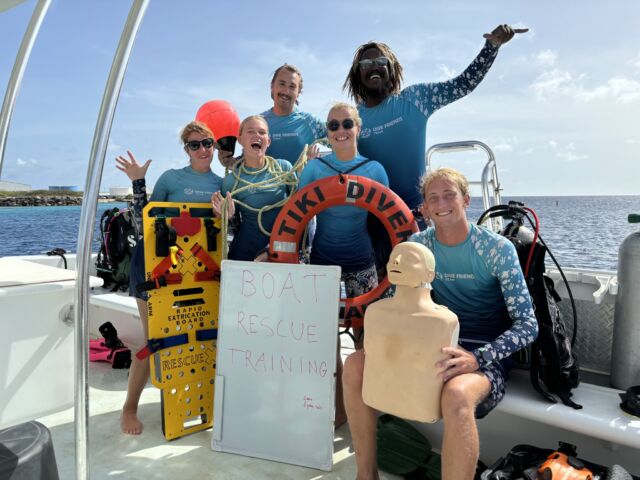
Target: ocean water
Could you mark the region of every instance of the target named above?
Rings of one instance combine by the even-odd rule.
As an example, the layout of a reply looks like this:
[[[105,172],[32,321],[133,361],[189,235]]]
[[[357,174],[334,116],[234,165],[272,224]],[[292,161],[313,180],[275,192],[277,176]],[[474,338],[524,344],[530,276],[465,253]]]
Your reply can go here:
[[[55,248],[62,248],[68,252],[76,252],[81,208],[80,206],[48,206],[44,207],[0,207],[0,256],[43,254]],[[126,208],[126,203],[99,203],[96,216],[96,225],[93,240],[92,250],[97,253],[100,243],[99,222],[104,211],[115,207]]]
[[[619,245],[628,234],[640,230],[640,225],[627,223],[628,213],[640,213],[640,196],[575,196],[571,197],[521,197],[517,199],[536,211],[540,221],[540,233],[561,266],[616,270]],[[68,252],[75,252],[77,248],[77,237],[80,212],[80,206],[59,207],[0,207],[0,256],[42,254],[54,248],[63,248]],[[125,203],[98,204],[93,248],[96,253],[99,248],[98,222],[105,209],[116,207],[125,208]],[[469,219],[475,222],[483,211],[481,200],[473,197],[468,213]],[[503,198],[505,204],[510,198]]]

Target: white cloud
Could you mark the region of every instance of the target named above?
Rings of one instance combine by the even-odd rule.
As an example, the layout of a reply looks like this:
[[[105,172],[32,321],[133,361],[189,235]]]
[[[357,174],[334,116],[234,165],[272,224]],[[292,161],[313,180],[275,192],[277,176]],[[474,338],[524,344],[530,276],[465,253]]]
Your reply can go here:
[[[548,49],[539,52],[535,57],[537,62],[544,67],[551,67],[556,63],[558,56],[557,52],[552,50]]]
[[[635,58],[631,59],[628,63],[633,66],[637,68],[640,68],[640,53],[638,53],[638,54]]]
[[[494,151],[499,152],[508,152],[513,151],[513,146],[507,143],[499,143],[501,144],[496,144],[493,148]]]
[[[109,141],[107,151],[112,152],[119,152],[123,150],[123,146],[115,143],[110,140]]]
[[[555,140],[551,140],[548,142],[550,146],[554,149],[558,148],[557,147],[557,142]]]
[[[16,163],[16,165],[20,167],[27,166],[36,165],[38,164],[37,160],[30,158],[32,159],[27,159],[17,158]]]
[[[573,162],[579,160],[583,160],[589,158],[588,155],[582,154],[576,152],[576,147],[574,142],[569,142],[566,146],[558,148],[557,147],[556,156],[557,157],[568,162]],[[554,141],[553,149],[556,149],[557,145]]]
[[[611,100],[617,103],[625,104],[640,101],[640,81],[622,76],[610,78],[603,84],[590,88],[584,85],[587,75],[583,74],[576,76],[567,71],[558,69],[544,71],[529,87],[540,101],[547,101],[561,97],[568,97],[581,102],[588,102],[596,100]]]
[[[256,38],[244,38],[237,43],[238,48],[246,53],[250,53],[261,52],[254,58],[259,64],[267,66],[273,70],[284,62],[288,62],[300,67],[304,75],[305,66],[316,65],[316,66],[323,65],[324,61],[317,56],[317,49],[314,49],[303,43],[297,44],[288,44],[277,39],[271,40]]]
[[[514,136],[506,138],[499,138],[489,143],[492,145],[492,149],[497,152],[512,152],[516,147],[519,143],[519,140],[517,136]]]
[[[579,160],[587,159],[588,157],[587,155],[579,154],[575,154],[572,152],[559,152],[556,156],[568,162],[571,162]]]
[[[534,152],[534,149],[532,147],[521,152],[520,153],[521,156],[530,155]]]
[[[539,100],[545,101],[551,98],[563,95],[570,95],[575,89],[575,80],[569,72],[557,69],[543,71],[529,88],[534,91],[534,93]]]
[[[629,138],[624,141],[625,144],[633,145],[640,144],[640,140],[635,139],[631,138]]]
[[[599,86],[592,90],[581,90],[576,93],[576,98],[587,101],[603,98],[609,98],[613,99],[618,103],[631,103],[640,100],[640,81],[623,77],[616,77],[608,80],[605,85]]]
[[[446,65],[442,64],[441,63],[438,67],[439,77],[439,81],[445,81],[454,78],[456,75],[456,71]]]

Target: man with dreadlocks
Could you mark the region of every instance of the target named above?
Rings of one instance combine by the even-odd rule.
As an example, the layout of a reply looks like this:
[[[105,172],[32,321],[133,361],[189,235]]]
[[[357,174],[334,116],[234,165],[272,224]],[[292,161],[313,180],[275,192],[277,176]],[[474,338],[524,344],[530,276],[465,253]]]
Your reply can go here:
[[[460,75],[450,80],[442,82],[415,84],[401,90],[403,68],[387,44],[376,42],[370,42],[361,46],[356,50],[352,65],[343,87],[356,101],[363,123],[358,145],[359,151],[364,157],[377,159],[386,168],[391,188],[414,210],[422,203],[418,182],[425,172],[426,125],[430,115],[440,108],[472,92],[485,76],[497,55],[499,47],[510,40],[517,33],[524,33],[529,29],[513,29],[507,25],[500,25],[489,34],[484,34],[486,43],[476,58]]]
[[[490,34],[484,34],[486,42],[479,54],[460,75],[447,81],[415,84],[401,90],[403,69],[395,55],[386,43],[370,42],[359,47],[354,54],[353,62],[343,87],[355,100],[363,122],[357,148],[364,157],[376,159],[383,165],[388,175],[390,188],[397,193],[414,212],[421,230],[427,227],[417,210],[422,202],[418,181],[425,173],[426,124],[430,116],[440,108],[471,93],[482,80],[491,66],[501,45],[511,40],[516,33],[524,33],[529,29],[513,29],[507,24],[496,27]],[[391,245],[384,227],[376,218],[370,215],[368,221],[370,234],[374,246],[376,265],[381,276],[391,251]]]

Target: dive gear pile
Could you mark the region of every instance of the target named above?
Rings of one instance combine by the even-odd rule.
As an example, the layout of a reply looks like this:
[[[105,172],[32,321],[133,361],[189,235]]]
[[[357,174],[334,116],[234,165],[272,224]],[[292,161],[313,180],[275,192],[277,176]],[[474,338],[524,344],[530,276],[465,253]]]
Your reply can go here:
[[[560,266],[540,235],[538,218],[534,211],[522,203],[513,201],[506,205],[496,205],[484,212],[478,221],[479,226],[487,218],[504,217],[512,220],[501,233],[515,245],[528,289],[531,295],[539,330],[538,336],[530,348],[530,377],[533,387],[547,400],[556,403],[555,395],[566,405],[578,410],[582,407],[571,400],[571,390],[579,385],[579,366],[577,357],[573,349],[577,333],[577,317],[575,303],[567,280]],[[545,256],[547,252],[561,273],[573,308],[573,326],[571,340],[557,304],[561,299],[555,289],[553,281],[545,273]],[[525,217],[533,228],[533,233],[523,226]]]

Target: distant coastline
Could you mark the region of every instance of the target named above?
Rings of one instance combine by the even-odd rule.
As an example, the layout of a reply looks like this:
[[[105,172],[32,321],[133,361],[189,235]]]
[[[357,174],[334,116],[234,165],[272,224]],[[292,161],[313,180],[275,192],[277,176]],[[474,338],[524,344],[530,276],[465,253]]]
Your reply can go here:
[[[83,196],[83,192],[71,191],[53,191],[40,190],[36,191],[0,192],[0,207],[23,207],[46,206],[78,206],[82,204]],[[131,200],[133,196],[119,196],[101,195],[98,201],[107,203],[116,202],[125,202]]]

